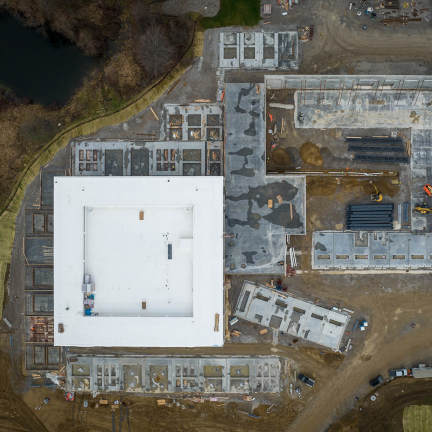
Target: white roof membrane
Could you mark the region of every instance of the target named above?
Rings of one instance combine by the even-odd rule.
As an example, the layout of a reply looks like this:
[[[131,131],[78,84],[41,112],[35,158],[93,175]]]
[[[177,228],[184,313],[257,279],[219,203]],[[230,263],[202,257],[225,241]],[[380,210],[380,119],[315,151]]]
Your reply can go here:
[[[223,177],[61,177],[54,180],[54,344],[60,346],[222,346],[223,340]]]

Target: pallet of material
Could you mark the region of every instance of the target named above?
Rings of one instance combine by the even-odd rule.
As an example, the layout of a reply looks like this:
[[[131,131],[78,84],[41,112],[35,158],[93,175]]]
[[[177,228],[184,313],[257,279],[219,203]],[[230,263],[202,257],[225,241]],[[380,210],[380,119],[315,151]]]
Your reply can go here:
[[[388,146],[377,146],[350,144],[348,146],[348,151],[353,152],[375,152],[382,153],[380,152],[394,153],[402,153],[406,151],[405,147],[403,145],[399,145],[395,146],[396,145]]]
[[[345,141],[347,142],[358,143],[373,144],[388,145],[400,143],[404,143],[401,137],[379,136],[375,136],[377,137],[345,137]]]
[[[384,156],[356,154],[354,156],[354,161],[365,161],[373,163],[393,163],[408,164],[409,162],[409,157],[407,156]]]
[[[367,203],[369,204],[350,204],[347,206],[347,210],[350,211],[370,211],[368,210],[374,211],[378,211],[389,210],[393,211],[394,207],[394,203],[381,203],[371,204]]]
[[[384,230],[393,230],[393,217],[394,203],[384,203],[380,204],[376,204],[356,204],[348,205],[346,211],[346,228],[349,230],[363,230],[367,231]]]

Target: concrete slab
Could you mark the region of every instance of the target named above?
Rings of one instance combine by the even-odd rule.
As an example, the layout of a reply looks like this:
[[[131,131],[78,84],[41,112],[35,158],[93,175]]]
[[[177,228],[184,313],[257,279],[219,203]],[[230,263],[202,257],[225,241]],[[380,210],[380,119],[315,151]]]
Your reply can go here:
[[[344,334],[351,317],[348,313],[333,309],[331,310],[317,305],[309,301],[297,298],[290,294],[268,288],[253,282],[245,281],[235,309],[235,316],[266,327],[271,327],[277,330],[329,348],[338,352]]]
[[[229,69],[243,68],[248,69],[267,69],[271,70],[282,69],[297,69],[299,66],[299,48],[298,35],[297,31],[279,32],[234,32],[221,32],[219,35],[219,67]]]
[[[54,310],[54,306],[53,293],[26,293],[26,298],[25,305],[26,303],[25,311],[26,315],[48,315],[52,314]]]
[[[53,200],[54,180],[53,180],[55,176],[64,176],[66,172],[59,170],[51,170],[43,168],[41,171],[41,206],[51,208],[53,208]]]
[[[144,176],[149,175],[149,150],[146,148],[139,149],[131,149],[131,176]]]
[[[161,140],[184,141],[220,141],[223,137],[223,109],[222,105],[213,103],[193,103],[184,105],[172,104],[165,104],[162,111],[161,132]]]
[[[52,233],[52,211],[45,209],[27,209],[25,213],[25,230],[27,235],[44,235]]]
[[[226,87],[225,101],[226,127],[228,131],[225,148],[226,156],[226,175],[225,180],[226,200],[225,204],[226,230],[227,236],[225,247],[225,265],[227,273],[258,274],[256,273],[280,274],[285,272],[286,234],[305,234],[305,176],[266,176],[265,160],[264,87],[260,84],[238,84],[228,83]]]
[[[48,237],[25,237],[25,255],[28,265],[40,265],[53,264],[53,240],[52,236]]]
[[[409,128],[428,129],[432,128],[432,113],[429,108],[432,98],[432,91],[422,91],[406,90],[399,92],[388,90],[383,90],[378,95],[376,90],[361,90],[342,93],[336,90],[309,90],[301,92],[297,90],[295,94],[295,127],[300,128],[368,128]],[[301,112],[302,120],[298,120]]]
[[[25,348],[25,366],[27,371],[38,371],[36,372],[55,370],[59,369],[62,358],[61,353],[61,349],[58,347],[44,345],[32,344],[27,344]]]
[[[104,169],[105,171],[105,175],[112,176],[124,176],[123,157],[123,150],[119,149],[114,150],[105,150],[105,165]]]
[[[400,128],[430,129],[432,124],[432,117],[429,107],[432,96],[432,80],[431,76],[403,75],[319,75],[266,75],[265,82],[267,89],[295,89],[295,126],[301,128],[387,128],[391,127]],[[298,122],[298,115],[301,111],[304,121]]]
[[[193,175],[197,176],[212,175],[222,175],[222,160],[220,154],[222,150],[222,141],[165,141],[139,142],[117,140],[97,141],[85,141],[77,141],[72,144],[73,171],[75,176],[93,176],[114,175],[137,176]],[[87,162],[82,162],[87,156],[91,159],[94,155],[95,162],[89,163],[87,170]],[[219,158],[213,158],[213,152],[219,152]],[[189,156],[192,152],[199,156],[192,159]],[[222,135],[222,126],[217,129]]]
[[[32,278],[32,286],[37,287],[53,287],[53,267],[28,267],[27,269],[31,272]]]
[[[432,130],[425,130],[413,129],[411,137],[411,209],[414,209],[416,206],[425,202],[428,207],[432,207],[432,198],[426,196],[423,189],[424,184],[432,184]],[[429,216],[422,215],[412,211],[411,218],[411,226],[413,231],[418,232],[432,232],[432,221]]]
[[[197,357],[184,356],[180,357],[135,356],[109,357],[81,355],[68,355],[66,371],[66,389],[70,391],[99,393],[114,391],[132,392],[146,395],[178,393],[188,393],[197,392],[205,394],[225,393],[234,394],[257,393],[279,393],[282,388],[280,373],[281,369],[280,359],[275,356],[229,357],[225,356],[209,357],[205,356]]]
[[[386,269],[390,270],[413,269],[432,269],[432,234],[428,233],[388,232],[367,232],[361,233],[326,231],[315,231],[313,235],[312,245],[313,249],[312,258],[312,269]],[[367,237],[367,241],[360,245],[356,238],[362,234]],[[338,254],[342,251],[347,258],[338,260]]]
[[[341,95],[352,94],[356,91],[373,90],[379,95],[382,91],[392,90],[397,93],[402,91],[409,90],[419,91],[432,89],[432,77],[427,75],[333,75],[297,75],[293,74],[285,75],[268,75],[264,76],[266,88],[271,89],[297,89],[301,91],[319,90],[323,92],[327,90],[338,90]]]

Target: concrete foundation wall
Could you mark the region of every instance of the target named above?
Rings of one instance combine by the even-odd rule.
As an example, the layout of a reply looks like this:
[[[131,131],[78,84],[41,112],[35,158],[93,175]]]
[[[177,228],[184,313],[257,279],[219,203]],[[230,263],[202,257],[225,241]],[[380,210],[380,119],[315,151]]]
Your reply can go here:
[[[98,392],[120,391],[144,394],[165,393],[187,393],[191,392],[214,393],[251,393],[259,392],[278,393],[281,389],[280,379],[281,367],[279,358],[274,356],[250,357],[162,357],[142,356],[122,357],[76,356],[69,355],[67,360],[66,375],[66,388],[70,391],[100,393]]]

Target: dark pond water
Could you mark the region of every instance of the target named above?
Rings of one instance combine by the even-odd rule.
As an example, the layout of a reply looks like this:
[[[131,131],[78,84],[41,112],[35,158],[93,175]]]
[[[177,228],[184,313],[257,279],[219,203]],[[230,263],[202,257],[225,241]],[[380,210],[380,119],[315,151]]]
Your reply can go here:
[[[46,105],[55,104],[64,105],[80,85],[84,77],[97,64],[97,59],[84,55],[82,51],[60,36],[52,33],[47,37],[36,29],[25,27],[13,17],[4,13],[0,13],[0,84],[13,90],[18,96],[30,99],[34,102]]]

